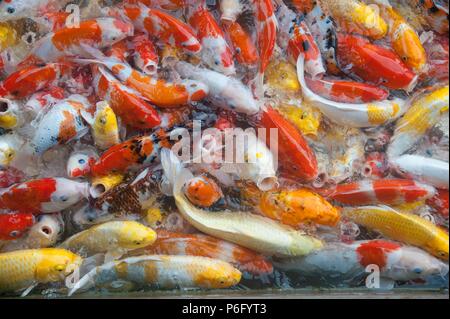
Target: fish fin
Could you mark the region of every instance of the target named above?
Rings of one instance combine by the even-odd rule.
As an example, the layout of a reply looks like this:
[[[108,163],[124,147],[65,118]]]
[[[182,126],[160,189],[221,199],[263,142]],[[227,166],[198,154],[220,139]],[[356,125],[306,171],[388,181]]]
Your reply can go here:
[[[97,272],[98,268],[99,267],[96,267],[91,270],[84,276],[78,281],[75,284],[70,290],[68,294],[69,297],[79,290],[84,288],[88,289],[94,287],[95,283],[94,278]]]
[[[109,251],[105,254],[104,259],[105,263],[109,263],[119,259],[125,254],[125,251],[121,249],[119,249],[115,250]]]
[[[30,294],[33,289],[37,287],[39,283],[34,283],[31,285],[22,292],[21,297],[21,298],[25,297]]]
[[[92,114],[85,110],[81,110],[80,113],[81,116],[91,127],[94,123],[94,116]]]

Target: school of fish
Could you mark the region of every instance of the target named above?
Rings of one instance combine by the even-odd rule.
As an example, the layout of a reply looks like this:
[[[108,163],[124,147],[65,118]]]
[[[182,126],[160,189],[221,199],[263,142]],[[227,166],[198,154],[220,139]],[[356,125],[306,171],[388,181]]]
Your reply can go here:
[[[449,256],[449,2],[444,0],[96,0],[85,1],[25,0],[0,0],[0,296],[24,296],[41,293],[68,296],[90,292],[110,294],[142,290],[274,288],[332,287],[390,289],[404,287],[448,288]],[[378,278],[369,287],[366,278],[375,274]]]

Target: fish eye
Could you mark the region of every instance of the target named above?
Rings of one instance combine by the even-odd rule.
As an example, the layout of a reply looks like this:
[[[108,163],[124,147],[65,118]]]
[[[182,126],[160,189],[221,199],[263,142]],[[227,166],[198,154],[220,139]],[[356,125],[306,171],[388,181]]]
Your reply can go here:
[[[417,274],[421,274],[422,273],[422,269],[420,268],[416,268],[412,271]]]
[[[16,238],[20,236],[21,232],[20,234],[20,231],[15,230],[10,232],[10,237]]]
[[[44,216],[42,215],[38,215],[36,219],[36,222],[41,222]]]
[[[68,201],[68,197],[64,195],[60,197],[60,199],[63,203],[64,202]]]
[[[55,270],[59,272],[61,272],[65,270],[65,266],[63,265],[57,265],[56,267],[55,265]]]
[[[220,65],[220,61],[216,60],[215,59],[214,63],[217,67],[218,66]]]
[[[86,160],[84,159],[79,159],[78,162],[80,164],[85,164],[86,162]]]
[[[8,7],[7,10],[7,11],[9,14],[13,14],[15,11],[16,10],[12,7]]]
[[[442,257],[446,257],[447,255],[447,253],[443,251],[439,251],[438,254],[438,255]]]

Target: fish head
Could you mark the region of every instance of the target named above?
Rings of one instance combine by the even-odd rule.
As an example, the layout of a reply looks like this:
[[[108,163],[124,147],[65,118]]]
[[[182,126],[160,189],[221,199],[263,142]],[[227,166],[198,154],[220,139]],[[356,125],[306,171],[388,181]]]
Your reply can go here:
[[[18,126],[19,124],[19,119],[20,121],[18,114],[19,108],[17,103],[11,100],[3,98],[0,98],[0,128],[8,129],[12,129]]]
[[[34,224],[35,220],[33,215],[28,213],[15,213],[11,214],[0,214],[0,240],[14,240],[23,236],[26,231]]]
[[[118,185],[121,184],[124,178],[124,175],[119,173],[112,173],[107,175],[98,177],[94,177],[91,182],[90,193],[91,197],[94,198],[99,198],[113,188]]]
[[[60,214],[46,214],[37,216],[35,225],[29,230],[28,239],[30,242],[30,246],[34,247],[43,248],[53,246],[57,242],[64,231],[64,223]]]
[[[40,261],[36,267],[36,279],[40,282],[44,283],[55,282],[63,280],[69,275],[75,272],[80,266],[82,261],[81,257],[68,251],[60,249],[45,249],[40,253],[42,253],[42,257]]]
[[[189,181],[186,186],[185,192],[188,199],[195,205],[202,207],[209,207],[213,205],[220,199],[224,196],[220,188],[215,181],[205,176],[199,176]]]
[[[387,258],[387,263],[385,269],[382,271],[384,276],[388,277],[394,280],[408,281],[418,279],[426,279],[435,276],[445,277],[448,273],[449,269],[448,265],[420,249],[413,247],[403,247],[394,252],[388,253]]]
[[[27,5],[27,1],[6,0],[4,1],[0,1],[0,21],[4,22],[8,21],[15,20],[26,17],[26,13],[25,10]]]
[[[429,251],[433,253],[433,255],[439,258],[440,259],[448,262],[449,258],[449,239],[448,234],[444,231],[440,229],[436,235],[433,240],[432,240],[428,243],[429,247]]]
[[[134,34],[134,28],[131,23],[125,22],[120,19],[116,18],[98,18],[97,22],[99,26],[102,31],[102,46],[108,46],[118,42]]]
[[[61,211],[77,203],[83,199],[89,197],[89,184],[85,183],[77,182],[62,178],[56,178],[56,187],[55,191],[51,195],[51,203],[42,203],[42,211],[47,212]]]
[[[193,280],[198,287],[207,288],[228,288],[237,285],[240,281],[242,275],[240,271],[229,264],[225,262],[213,262],[205,269],[197,274]]]
[[[150,245],[154,243],[157,237],[156,232],[150,228],[143,225],[137,222],[131,221],[129,222],[120,222],[121,232],[118,241],[119,246],[126,249],[136,249],[145,247]]]
[[[111,136],[118,135],[119,128],[118,125],[117,118],[113,110],[108,103],[104,102],[99,102],[97,105],[97,110],[94,117],[93,129],[96,135],[106,137]]]
[[[67,165],[67,173],[68,177],[72,178],[76,178],[83,177],[90,173],[90,169],[92,165],[96,162],[98,158],[98,154],[94,149],[90,149],[86,148],[81,150],[74,151],[70,156]]]

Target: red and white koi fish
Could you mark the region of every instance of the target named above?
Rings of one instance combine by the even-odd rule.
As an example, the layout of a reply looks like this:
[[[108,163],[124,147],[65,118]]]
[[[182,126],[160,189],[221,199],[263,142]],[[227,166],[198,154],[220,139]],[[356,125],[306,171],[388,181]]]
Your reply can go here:
[[[112,147],[102,154],[96,163],[91,166],[91,172],[93,176],[104,176],[110,173],[120,173],[125,172],[131,169],[141,168],[154,162],[158,157],[160,149],[164,147],[170,147],[164,132],[159,131],[151,135],[134,137],[126,141]]]
[[[172,83],[161,79],[156,79],[142,73],[134,69],[127,64],[123,63],[116,59],[103,56],[99,51],[86,47],[84,48],[99,60],[77,60],[80,62],[89,62],[103,64],[120,80],[128,87],[138,92],[143,97],[152,103],[159,107],[166,108],[170,108],[182,106],[194,102],[202,100],[208,95],[209,91],[208,87],[203,83],[196,81],[186,80]]]
[[[223,24],[223,26],[226,36],[229,41],[231,47],[234,51],[234,55],[237,60],[241,65],[252,66],[258,63],[258,52],[255,46],[251,37],[245,29],[237,22],[234,22],[229,24]]]
[[[335,80],[316,80],[305,78],[308,87],[317,94],[327,99],[341,103],[354,103],[356,104],[373,102],[386,100],[389,96],[389,92],[377,86],[365,83]]]
[[[58,212],[72,206],[84,198],[88,198],[89,194],[89,187],[88,183],[81,183],[62,178],[43,178],[12,185],[8,188],[0,191],[0,209],[21,212],[29,212],[34,214]]]
[[[99,157],[95,149],[91,148],[80,148],[80,149],[73,151],[69,157],[67,164],[67,168],[66,170],[68,178],[76,178],[83,177],[89,175],[91,170],[91,166],[97,161]]]
[[[300,83],[304,98],[314,105],[332,121],[341,125],[359,128],[370,127],[375,127],[383,125],[395,120],[401,116],[404,111],[405,101],[398,98],[370,103],[358,104],[339,103],[322,97],[316,94],[309,88],[305,79],[304,70],[304,58],[302,53],[297,62],[297,68],[298,78]]]
[[[93,66],[94,76],[94,81],[93,81],[97,96],[102,100],[106,100],[114,111],[122,120],[125,125],[139,129],[151,129],[161,124],[161,119],[154,107],[143,100],[138,93],[119,82],[116,78],[101,66],[97,66]]]
[[[81,45],[88,45],[94,48],[102,49],[110,46],[134,34],[134,29],[132,25],[116,18],[106,17],[81,22],[79,28],[70,28],[68,27],[47,35],[36,43],[29,57],[22,63],[26,64],[31,63],[56,61],[64,56],[73,55],[85,56],[86,52]]]
[[[341,282],[351,282],[358,281],[370,274],[370,272],[366,272],[366,267],[370,265],[376,265],[380,270],[380,274],[382,278],[396,281],[406,281],[420,279],[427,279],[432,276],[445,277],[449,270],[448,265],[418,248],[407,246],[403,246],[397,243],[383,240],[372,240],[370,241],[357,241],[351,244],[337,243],[333,243],[304,257],[288,258],[275,263],[276,267],[288,272],[295,271],[308,278],[316,278],[321,277],[329,282],[337,279]]]
[[[338,36],[338,60],[341,70],[351,76],[356,76],[375,85],[381,85],[393,90],[404,90],[408,92],[412,91],[415,87],[417,83],[418,77],[400,58],[395,52],[389,49],[373,44],[363,37],[339,33]]]
[[[277,5],[275,14],[278,22],[279,29],[278,42],[281,48],[288,51],[286,52],[295,64],[300,54],[303,53],[305,58],[305,71],[314,78],[317,78],[321,76],[325,73],[325,69],[320,51],[309,29],[302,16],[298,15],[287,7],[281,0],[276,0]]]
[[[1,91],[5,92],[3,96],[11,99],[23,99],[28,97],[40,90],[47,89],[54,86],[58,86],[59,81],[63,80],[63,77],[69,74],[72,68],[70,64],[66,63],[52,63],[44,65],[26,67],[10,75],[0,84],[2,88],[0,90]]]
[[[438,188],[449,189],[449,163],[447,162],[415,155],[404,155],[390,160],[390,164],[395,172],[406,178],[412,178],[434,186]]]
[[[257,102],[254,98],[250,90],[239,80],[208,69],[197,67],[188,63],[179,61],[176,65],[176,69],[182,77],[191,78],[206,84],[209,89],[209,95],[208,97],[215,105],[241,113],[250,114],[248,115],[255,114],[259,111],[259,106]]]
[[[84,97],[80,95],[73,95],[56,104],[46,113],[36,119],[37,124],[35,133],[32,138],[30,144],[33,154],[41,155],[49,149],[59,144],[64,144],[76,139],[80,138],[90,130],[83,119],[87,111],[90,107],[89,101]]]
[[[337,185],[335,189],[331,191],[328,197],[341,203],[347,205],[372,205],[376,204],[397,205],[422,201],[432,198],[436,193],[436,189],[431,186],[417,182],[413,180],[391,179],[383,179],[381,180],[368,180]]]
[[[159,57],[156,48],[151,40],[144,33],[139,35],[135,35],[131,40],[134,50],[133,58],[136,67],[142,72],[149,75],[156,75],[158,67],[159,61]]]
[[[14,240],[19,238],[23,236],[26,231],[35,223],[35,219],[33,214],[29,213],[14,213],[10,214],[0,214],[0,241],[5,241]]]
[[[24,18],[30,18],[37,17],[44,13],[57,11],[64,7],[70,0],[35,0],[31,1],[25,0],[6,0],[0,2],[0,21],[7,21],[16,20]]]
[[[271,274],[273,270],[272,264],[262,256],[248,249],[207,235],[199,234],[188,234],[171,232],[163,230],[159,230],[156,242],[152,245],[134,252],[130,253],[135,256],[140,255],[156,254],[175,255],[186,255],[206,257],[222,260],[230,263],[239,269],[256,275],[267,274]]]
[[[231,75],[235,74],[235,69],[232,51],[225,40],[225,36],[221,28],[209,10],[207,9],[205,4],[201,0],[200,4],[192,5],[193,9],[189,9],[189,23],[196,32],[197,37],[202,46],[201,54],[201,59],[207,66],[216,71],[227,75]]]
[[[110,14],[114,16],[121,16],[125,15],[129,20],[131,20],[137,30],[141,32],[145,32],[150,36],[163,43],[168,45],[175,46],[187,53],[196,54],[200,52],[202,48],[200,43],[191,27],[180,20],[158,9],[151,9],[141,4],[138,6],[130,6],[126,5],[122,8],[112,8]]]

